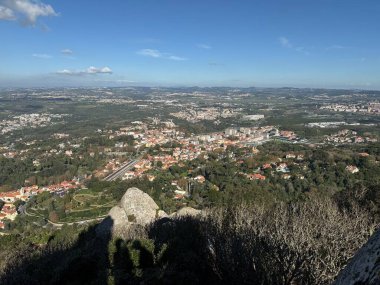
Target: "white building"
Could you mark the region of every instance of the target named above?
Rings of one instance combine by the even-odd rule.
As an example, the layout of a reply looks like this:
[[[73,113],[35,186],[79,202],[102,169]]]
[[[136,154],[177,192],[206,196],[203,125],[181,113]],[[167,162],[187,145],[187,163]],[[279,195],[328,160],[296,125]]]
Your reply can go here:
[[[262,119],[264,119],[265,116],[260,114],[255,114],[257,115],[247,115],[243,116],[243,120],[247,120],[254,121]]]

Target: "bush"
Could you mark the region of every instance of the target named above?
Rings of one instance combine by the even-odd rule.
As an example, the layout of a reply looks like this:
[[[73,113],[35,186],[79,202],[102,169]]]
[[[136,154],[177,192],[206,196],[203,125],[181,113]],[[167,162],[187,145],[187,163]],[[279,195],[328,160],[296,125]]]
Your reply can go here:
[[[211,267],[225,283],[295,284],[330,284],[349,259],[366,241],[375,228],[368,214],[355,208],[349,213],[340,211],[337,205],[328,199],[314,198],[308,201],[289,204],[280,203],[270,209],[257,206],[242,205],[235,207],[216,209],[205,219],[205,230],[209,242]]]

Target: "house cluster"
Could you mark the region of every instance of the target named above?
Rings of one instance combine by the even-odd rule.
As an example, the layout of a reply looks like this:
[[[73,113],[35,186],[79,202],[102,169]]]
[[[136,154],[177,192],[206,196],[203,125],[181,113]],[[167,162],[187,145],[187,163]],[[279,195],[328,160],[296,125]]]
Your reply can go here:
[[[199,109],[192,108],[184,110],[179,112],[171,113],[170,115],[177,118],[189,121],[189,122],[194,123],[204,120],[208,120],[213,121],[217,120],[219,118],[227,118],[234,117],[238,116],[241,112],[241,108],[220,108],[210,107],[208,108],[197,108]]]
[[[243,144],[260,144],[266,141],[271,138],[285,141],[290,142],[296,142],[301,140],[293,131],[289,131],[285,130],[280,131],[273,126],[264,126],[262,127],[255,127],[249,128],[245,127],[237,128],[229,128],[225,130],[225,135],[229,137],[233,136],[238,138],[238,141]]]
[[[326,110],[338,112],[360,113],[373,114],[380,114],[380,103],[376,102],[372,102],[368,104],[333,104],[322,106],[319,108],[322,110]]]
[[[367,136],[359,136],[356,131],[345,129],[333,134],[325,137],[325,142],[329,143],[338,144],[358,143],[362,143],[375,142],[378,140],[375,138],[371,138]]]
[[[289,142],[297,142],[301,140],[294,132],[290,131],[282,130],[284,131],[279,131],[276,127],[272,126],[264,126],[260,127],[246,128],[245,127],[239,128],[229,128],[225,130],[224,134],[228,137],[234,137],[238,138],[238,142],[243,145],[252,144],[261,144],[272,138]]]
[[[151,156],[153,155],[148,155],[146,158],[141,160],[135,164],[132,170],[126,172],[122,179],[124,180],[129,179],[140,177],[144,175],[156,165],[158,165],[158,161],[162,165],[161,168],[163,169],[167,169],[172,166],[186,160],[192,160],[196,158],[205,152],[199,148],[190,147],[186,148],[175,148],[172,154],[162,154]],[[148,179],[152,181],[155,179],[154,175],[148,175]]]
[[[246,177],[251,180],[265,180],[266,178],[267,177],[263,175],[258,173],[253,173],[255,174],[245,174]]]
[[[101,98],[96,101],[97,103],[108,104],[119,105],[130,104],[134,104],[136,101],[130,99],[114,98]]]
[[[20,189],[12,191],[6,192],[0,192],[0,200],[1,200],[7,203],[12,203],[18,200],[27,201],[31,197],[40,193],[45,192],[54,193],[60,195],[66,192],[71,189],[76,189],[82,187],[82,184],[76,180],[69,181],[64,181],[60,183],[46,186],[39,186],[37,185],[21,187]]]
[[[269,169],[273,170],[277,172],[288,173],[289,171],[287,163],[281,161],[283,160],[279,159],[279,162],[275,162],[265,163],[256,170],[259,171],[263,171]]]
[[[298,139],[297,134],[296,136],[295,132],[291,131],[287,131],[283,130],[285,131],[280,131],[280,138],[282,138],[290,141],[294,141]]]
[[[262,119],[264,119],[265,116],[262,114],[257,114],[253,115],[246,115],[242,117],[242,120],[252,121],[256,121]]]
[[[252,145],[260,144],[266,141],[270,138],[270,133],[274,128],[271,126],[267,126],[263,127],[256,127],[248,128],[244,127],[238,128],[227,128],[224,132],[216,133],[212,133],[203,135],[193,136],[183,141],[185,143],[189,143],[201,147],[207,151],[212,151],[216,149],[221,147],[225,148],[230,145],[234,145],[240,147]]]
[[[15,158],[16,157],[18,153],[13,151],[7,151],[9,152],[5,152],[1,153],[2,156],[9,159],[11,158]]]
[[[59,196],[63,196],[64,195],[70,190],[81,188],[83,185],[76,179],[69,181],[64,181],[60,183],[47,186],[41,187],[37,190],[40,194],[42,192],[46,192],[53,193]],[[37,194],[38,194],[38,192],[36,193]]]
[[[315,122],[306,124],[307,127],[311,127],[312,128],[316,127],[321,128],[336,128],[340,126],[348,125],[349,124],[343,121],[332,121],[330,122]]]
[[[278,134],[278,130],[271,126],[267,126],[263,127],[254,127],[250,128],[246,127],[234,128],[227,128],[224,132],[224,137],[230,138],[231,137],[236,137],[238,142],[244,143],[255,142],[263,142],[269,139],[271,132]]]
[[[173,122],[161,122],[156,118],[152,118],[153,122],[149,123],[138,121],[132,122],[130,126],[123,127],[116,131],[109,130],[102,132],[108,135],[109,140],[121,136],[133,136],[135,149],[156,147],[160,146],[160,151],[166,152],[163,148],[165,144],[177,144],[182,145],[178,148],[169,150],[173,152],[169,156],[161,157],[157,157],[156,160],[161,162],[165,165],[169,166],[181,160],[191,160],[199,156],[200,154],[222,148],[226,149],[228,145],[235,145],[239,147],[262,144],[271,138],[275,138],[297,143],[299,139],[295,133],[290,131],[280,131],[273,126],[229,128],[222,132],[211,133],[207,134],[186,136],[184,132],[178,130]],[[118,151],[127,145],[118,142],[115,145]],[[115,170],[115,161],[105,167],[110,170]],[[112,148],[105,148],[104,152],[112,152]]]
[[[67,141],[63,142],[60,142],[57,146],[56,148],[52,148],[50,149],[45,151],[42,156],[50,157],[51,156],[55,156],[57,155],[64,154],[65,156],[72,157],[73,155],[81,145],[82,144],[77,142],[71,141]],[[64,134],[58,134],[54,135],[54,138],[64,139],[69,138]],[[83,158],[83,155],[78,155],[78,158],[81,159]]]
[[[0,134],[6,134],[18,130],[26,128],[33,128],[44,127],[49,125],[55,123],[67,115],[65,114],[58,114],[36,113],[30,114],[24,114],[17,116],[15,116],[8,120],[0,120]]]
[[[113,132],[109,135],[109,140],[119,136],[132,136],[135,140],[135,148],[145,147],[149,147],[163,144],[178,140],[184,138],[185,134],[175,129],[175,124],[170,121],[168,122],[161,122],[166,126],[163,128],[159,128],[155,127],[155,122],[153,128],[150,128],[145,122],[134,121],[131,126],[120,128],[120,130]]]
[[[230,140],[221,138],[221,140],[216,141],[210,141],[207,145],[197,140],[195,141],[190,141],[185,139],[180,141],[182,147],[177,147],[173,149],[169,149],[161,148],[161,153],[156,155],[149,155],[144,159],[135,164],[133,170],[126,172],[123,179],[131,179],[142,176],[154,166],[160,164],[162,169],[167,169],[175,164],[179,164],[183,161],[190,161],[202,156],[207,159],[208,157],[207,153],[217,150],[221,150],[226,151],[229,145],[237,145],[236,141],[230,141]],[[241,147],[243,145],[237,144]]]
[[[0,214],[0,228],[4,228],[4,220],[14,220],[18,213],[16,208],[13,203],[20,200],[23,201],[27,201],[33,196],[45,192],[53,193],[59,196],[63,196],[68,191],[71,189],[76,189],[82,187],[82,184],[76,180],[70,181],[64,181],[60,183],[41,187],[37,185],[22,187],[17,190],[6,192],[0,192],[0,200],[5,203]]]
[[[286,180],[291,178],[292,177],[290,173],[289,164],[290,163],[298,164],[299,162],[303,161],[305,155],[301,154],[288,153],[285,157],[286,158],[288,162],[284,162],[280,157],[277,162],[264,163],[262,166],[257,169],[256,173],[252,174],[244,174],[251,180],[265,180],[266,176],[264,174],[266,169],[267,170],[271,170],[271,173],[274,172],[281,174],[281,178]],[[304,177],[302,176],[296,176],[300,179],[304,179]]]
[[[12,143],[8,145],[0,145],[0,155],[6,158],[14,158],[18,157],[22,158],[24,156],[29,153],[30,149],[29,148],[23,149],[15,149],[15,145],[16,144]],[[29,146],[33,144],[33,141],[29,142],[24,144],[27,146]],[[22,140],[17,140],[14,142],[18,142]]]
[[[69,134],[65,133],[54,133],[52,136],[53,138],[58,139],[62,139],[69,138],[70,136]]]
[[[4,204],[0,212],[0,229],[4,229],[5,227],[4,221],[7,220],[13,221],[16,217],[17,215],[17,211],[16,206],[10,203],[5,203],[7,204]]]
[[[99,177],[104,175],[110,172],[112,172],[116,170],[120,167],[121,163],[117,160],[115,159],[111,159],[111,160],[107,162],[107,163],[102,171],[96,173],[95,176]]]
[[[123,179],[132,179],[146,174],[149,170],[158,165],[163,169],[167,169],[174,164],[178,164],[182,161],[189,161],[201,156],[207,159],[207,153],[217,151],[225,153],[228,146],[244,147],[261,144],[271,138],[282,138],[288,140],[293,140],[297,139],[296,133],[289,131],[280,131],[276,128],[272,126],[229,128],[222,132],[218,132],[201,135],[192,135],[187,137],[184,133],[175,129],[175,125],[171,125],[164,122],[160,122],[165,126],[157,127],[160,123],[158,119],[153,118],[153,123],[151,124],[138,121],[134,122],[129,126],[121,128],[117,131],[112,132],[108,131],[110,139],[120,136],[130,135],[134,137],[134,147],[138,149],[144,147],[158,147],[159,152],[154,155],[147,155],[144,159],[137,162],[131,170],[125,173]],[[113,159],[107,163],[105,168],[96,174],[98,176],[103,176],[119,168],[121,164],[118,160]],[[176,147],[164,147],[167,143],[179,145]],[[252,152],[257,151],[253,147]],[[263,180],[263,177],[258,178]]]

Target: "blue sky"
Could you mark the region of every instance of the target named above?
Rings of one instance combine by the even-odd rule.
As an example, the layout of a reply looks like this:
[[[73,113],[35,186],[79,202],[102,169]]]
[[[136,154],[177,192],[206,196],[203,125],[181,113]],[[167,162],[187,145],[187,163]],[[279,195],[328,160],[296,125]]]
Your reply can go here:
[[[265,86],[274,86],[380,89],[380,0],[241,0],[118,0],[99,1],[49,0],[36,1],[28,0],[0,0],[0,87],[105,86]]]

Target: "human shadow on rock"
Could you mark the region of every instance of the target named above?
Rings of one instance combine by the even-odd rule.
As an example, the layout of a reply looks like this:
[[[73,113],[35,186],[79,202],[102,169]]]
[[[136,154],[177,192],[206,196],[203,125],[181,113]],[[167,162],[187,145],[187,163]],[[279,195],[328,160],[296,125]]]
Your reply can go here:
[[[108,217],[99,225],[93,225],[81,233],[75,243],[64,248],[56,245],[52,247],[49,242],[45,248],[35,248],[29,247],[28,251],[20,253],[16,253],[17,257],[9,264],[0,278],[0,284],[9,285],[17,284],[18,285],[60,284],[64,285],[73,284],[108,284],[108,269],[109,265],[108,252],[108,245],[111,238],[113,223],[112,219]],[[100,225],[102,231],[99,233]]]

